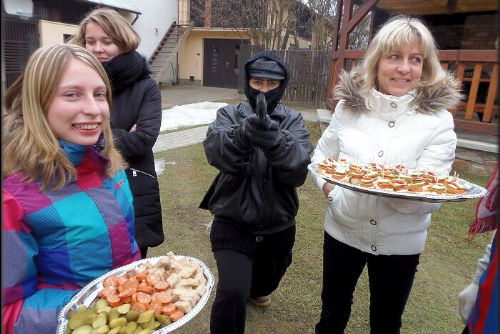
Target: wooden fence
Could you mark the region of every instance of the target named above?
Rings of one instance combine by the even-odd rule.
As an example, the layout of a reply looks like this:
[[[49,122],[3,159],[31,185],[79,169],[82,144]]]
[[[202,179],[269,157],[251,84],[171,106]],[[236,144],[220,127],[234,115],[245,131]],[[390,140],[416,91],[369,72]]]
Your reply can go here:
[[[291,78],[281,102],[308,107],[325,108],[326,104],[328,77],[330,70],[329,66],[331,62],[332,52],[328,51],[300,50],[289,50],[285,51],[273,51],[287,64]],[[242,45],[240,50],[239,63],[238,92],[244,93],[244,64],[256,53],[263,50],[263,46],[253,45]]]

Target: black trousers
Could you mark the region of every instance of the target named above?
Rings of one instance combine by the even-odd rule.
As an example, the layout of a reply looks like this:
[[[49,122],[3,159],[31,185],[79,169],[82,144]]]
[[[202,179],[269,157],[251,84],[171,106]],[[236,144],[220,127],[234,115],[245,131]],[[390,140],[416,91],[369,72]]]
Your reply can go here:
[[[139,247],[140,252],[141,254],[141,258],[144,259],[148,256],[147,255],[148,247],[147,246],[145,247]]]
[[[213,251],[218,270],[218,282],[215,299],[212,307],[210,329],[212,334],[244,334],[246,317],[246,304],[249,297],[265,296],[271,294],[278,286],[292,260],[292,250],[294,242],[295,227],[270,235],[256,236],[255,241],[257,248],[255,254],[245,254],[241,252],[229,249],[220,249]],[[293,237],[283,237],[283,233],[293,233]]]
[[[353,295],[358,279],[367,263],[368,269],[370,296],[370,325],[372,334],[381,333],[387,334],[399,333],[402,322],[401,318],[412,287],[419,260],[420,254],[412,255],[393,255],[389,256],[369,254],[337,241],[325,232],[324,238],[323,271],[322,309],[319,323],[316,326],[316,334],[326,334],[343,333],[350,317]]]

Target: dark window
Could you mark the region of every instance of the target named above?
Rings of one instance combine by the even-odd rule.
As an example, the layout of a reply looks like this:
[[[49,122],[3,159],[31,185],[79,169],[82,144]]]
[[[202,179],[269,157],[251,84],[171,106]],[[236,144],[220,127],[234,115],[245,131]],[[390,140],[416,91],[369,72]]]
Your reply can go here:
[[[191,0],[190,3],[190,20],[193,21],[195,27],[203,27],[204,25],[204,18],[205,4],[204,0]]]
[[[238,45],[235,46],[235,58],[234,65],[235,63],[234,67],[236,71],[238,68],[238,62],[240,47],[239,43]]]
[[[214,46],[212,46],[212,50],[211,65],[211,72],[213,73],[217,73],[218,69],[218,62],[219,56],[218,49]]]
[[[67,34],[63,34],[63,39],[65,43],[75,35]]]
[[[79,24],[82,19],[92,10],[99,7],[92,3],[81,1],[71,1],[71,8],[68,8],[68,1],[52,0],[38,0],[34,2],[34,14],[35,18],[51,21],[72,24]]]

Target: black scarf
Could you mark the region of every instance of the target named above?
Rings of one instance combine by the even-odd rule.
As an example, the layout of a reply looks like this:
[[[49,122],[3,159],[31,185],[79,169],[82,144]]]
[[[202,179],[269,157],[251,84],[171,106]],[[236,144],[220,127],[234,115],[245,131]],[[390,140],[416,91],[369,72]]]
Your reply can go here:
[[[280,100],[284,93],[286,87],[282,87],[283,84],[281,82],[280,86],[263,94],[266,98],[267,108],[267,114],[271,114],[278,104]],[[256,101],[257,95],[261,92],[253,88],[248,85],[248,87],[245,91],[248,100],[252,108],[256,109]]]
[[[134,50],[123,54],[121,54],[102,64],[110,80],[112,88],[112,92],[115,97],[137,81],[150,77],[151,72],[146,58],[144,57]]]

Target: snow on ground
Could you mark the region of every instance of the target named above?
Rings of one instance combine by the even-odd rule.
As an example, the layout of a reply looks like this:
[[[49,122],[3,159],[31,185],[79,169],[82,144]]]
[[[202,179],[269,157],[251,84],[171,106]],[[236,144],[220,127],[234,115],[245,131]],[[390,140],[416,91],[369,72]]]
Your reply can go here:
[[[196,125],[203,125],[211,123],[215,119],[217,110],[222,107],[227,105],[227,103],[203,102],[195,103],[177,106],[163,110],[162,115],[162,121],[160,131],[171,130]]]
[[[162,111],[162,121],[160,131],[171,130],[190,126],[210,124],[215,119],[217,110],[222,107],[227,105],[227,103],[200,102],[196,103],[176,106]],[[155,169],[158,176],[163,174],[163,172],[167,164],[176,164],[175,161],[166,162],[164,159],[155,159]]]

